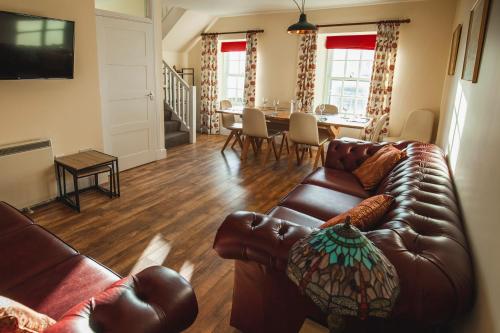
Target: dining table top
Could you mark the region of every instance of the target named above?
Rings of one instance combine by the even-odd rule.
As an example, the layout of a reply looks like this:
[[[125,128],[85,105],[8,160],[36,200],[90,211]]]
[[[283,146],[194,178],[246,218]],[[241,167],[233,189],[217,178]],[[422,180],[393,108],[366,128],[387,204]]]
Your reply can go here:
[[[334,114],[336,115],[326,114],[322,115],[314,114],[318,121],[318,125],[323,126],[343,127],[357,129],[365,129],[371,124],[372,119],[368,117],[363,117],[358,115],[354,115]],[[289,110],[277,110],[270,108],[257,108],[262,110],[268,120],[285,121],[289,121],[291,113]],[[241,107],[235,107],[227,109],[215,111],[219,113],[236,115],[240,116],[243,115],[245,108]]]

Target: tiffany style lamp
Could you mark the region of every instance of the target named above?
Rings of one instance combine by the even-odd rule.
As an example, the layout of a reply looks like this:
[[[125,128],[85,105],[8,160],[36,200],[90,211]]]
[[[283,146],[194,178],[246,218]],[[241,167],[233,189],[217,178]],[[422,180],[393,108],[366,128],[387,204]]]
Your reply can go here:
[[[346,316],[357,317],[364,320],[369,316],[384,318],[389,316],[399,292],[399,280],[395,269],[381,251],[355,227],[351,225],[349,216],[345,222],[326,229],[318,230],[294,244],[289,257],[287,271],[289,277],[321,310],[329,315],[329,324],[331,330]]]

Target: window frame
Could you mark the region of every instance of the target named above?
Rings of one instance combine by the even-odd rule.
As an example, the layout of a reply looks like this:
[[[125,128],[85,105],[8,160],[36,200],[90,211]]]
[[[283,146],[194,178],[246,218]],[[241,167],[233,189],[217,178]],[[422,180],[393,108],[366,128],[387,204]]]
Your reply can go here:
[[[323,86],[322,103],[327,104],[331,104],[331,98],[336,97],[340,99],[339,105],[336,105],[341,114],[366,116],[366,107],[364,107],[363,112],[356,112],[356,106],[354,106],[354,111],[348,110],[344,110],[343,105],[343,98],[350,98],[354,99],[354,103],[362,99],[366,99],[365,106],[368,102],[369,90],[368,91],[368,95],[364,96],[358,95],[360,82],[367,83],[369,88],[371,81],[371,72],[369,78],[361,78],[359,74],[360,74],[363,62],[368,60],[363,58],[363,51],[369,51],[373,52],[376,50],[350,49],[343,49],[341,50],[346,50],[346,55],[342,60],[338,60],[344,62],[344,76],[333,76],[334,52],[339,49],[326,49],[324,82]],[[346,67],[348,61],[358,61],[358,66],[357,70],[358,74],[356,77],[349,77],[345,76]],[[355,90],[355,94],[352,96],[347,96],[343,95],[345,82],[355,82],[356,85]],[[332,81],[342,81],[341,95],[336,95],[332,94]],[[349,50],[357,50],[361,51],[358,59],[349,60],[348,53]],[[374,58],[371,58],[371,68],[373,68]]]
[[[231,101],[234,106],[242,106],[244,97],[244,84],[246,73],[245,67],[246,63],[246,51],[232,51],[230,52],[221,52],[220,62],[221,68],[220,73],[221,77],[220,82],[220,93],[219,99],[222,100],[226,99]],[[239,65],[238,67],[243,69],[242,73],[237,74],[233,74],[229,72],[231,60],[227,59],[230,55],[236,53],[240,54],[240,59],[237,61]],[[228,82],[230,77],[234,77],[237,81],[243,79],[243,84],[240,90],[237,85],[236,88],[228,88]],[[229,90],[235,90],[237,97],[233,98],[229,98],[227,94]],[[240,94],[241,97],[237,96]]]

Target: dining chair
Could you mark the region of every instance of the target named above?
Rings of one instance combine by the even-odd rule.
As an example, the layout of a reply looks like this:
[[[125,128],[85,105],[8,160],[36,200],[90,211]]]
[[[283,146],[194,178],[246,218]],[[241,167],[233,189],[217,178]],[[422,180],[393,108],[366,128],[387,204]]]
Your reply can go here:
[[[404,140],[413,140],[425,143],[431,142],[435,116],[433,112],[429,110],[422,109],[418,109],[411,112],[406,120],[406,121],[400,136],[384,137],[382,141],[394,142]]]
[[[328,115],[333,115],[338,114],[338,107],[334,105],[330,104],[324,104],[325,108],[323,114]],[[320,105],[318,105],[315,110],[316,115],[317,114],[320,114]]]
[[[261,145],[263,141],[267,141],[267,151],[263,163],[266,164],[273,149],[277,162],[280,158],[276,146],[275,137],[283,133],[279,130],[268,128],[268,124],[266,121],[265,114],[260,109],[248,108],[243,110],[243,128],[242,132],[245,137],[243,147],[241,158],[242,162],[247,160],[249,147],[252,145],[256,154],[260,151]]]
[[[231,141],[234,137],[234,141],[231,148],[235,148],[234,147],[237,142],[242,149],[243,147],[243,143],[241,138],[242,130],[242,122],[237,122],[235,116],[231,114],[222,113],[222,127],[230,131],[230,133],[224,145],[221,150],[223,153],[227,146]],[[226,110],[231,108],[233,106],[229,100],[220,100],[220,106],[221,110]]]
[[[306,149],[310,151],[310,147],[318,147],[316,154],[313,168],[317,169],[320,157],[321,159],[323,167],[325,162],[324,149],[325,143],[329,142],[329,138],[324,132],[319,131],[316,118],[314,115],[300,112],[292,113],[290,119],[289,138],[292,143],[295,153],[298,166],[302,163]],[[305,145],[306,147],[300,153],[300,149],[299,145]],[[292,153],[289,156],[289,163],[293,160]]]
[[[383,128],[385,123],[386,123],[388,118],[389,118],[389,114],[384,114],[378,119],[375,125],[372,133],[370,136],[369,141],[374,142],[379,142],[380,136],[380,134]]]

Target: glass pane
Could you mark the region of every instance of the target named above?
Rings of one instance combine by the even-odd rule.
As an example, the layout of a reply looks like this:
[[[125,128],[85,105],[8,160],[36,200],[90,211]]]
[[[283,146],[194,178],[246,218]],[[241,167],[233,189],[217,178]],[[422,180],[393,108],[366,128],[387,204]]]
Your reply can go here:
[[[240,60],[239,71],[240,74],[244,74],[245,72],[245,70],[246,64],[244,60],[242,60],[241,62]]]
[[[351,49],[349,49],[347,55],[347,59],[350,60],[360,60],[361,56],[361,50]]]
[[[347,61],[346,68],[345,76],[351,78],[356,78],[358,77],[359,65],[359,61]]]
[[[342,82],[344,81],[338,80],[331,80],[330,95],[334,95],[339,96],[342,94]]]
[[[346,49],[334,49],[333,51],[332,49],[333,56],[333,60],[345,60],[347,51]]]
[[[237,87],[237,78],[235,77],[230,76],[228,77],[227,78],[227,88],[230,89],[236,89]]]
[[[357,99],[356,102],[355,107],[355,111],[357,114],[364,115],[366,114],[367,99]]]
[[[237,87],[239,90],[243,90],[244,86],[244,81],[245,81],[244,77],[238,77],[237,80]]]
[[[229,63],[229,68],[228,73],[231,74],[235,74],[235,75],[239,74],[239,62],[231,61]]]
[[[339,107],[341,104],[341,97],[335,96],[330,96],[329,100],[329,104],[335,105],[335,106]]]
[[[342,101],[342,108],[343,112],[350,113],[354,113],[355,111],[355,99],[353,98],[346,98],[344,97]]]
[[[370,61],[362,61],[360,70],[359,77],[365,79],[369,79],[371,78],[372,70],[372,62]]]
[[[342,96],[356,96],[356,81],[344,81],[343,92]]]
[[[100,9],[106,10],[134,16],[143,17],[147,17],[146,7],[147,9],[146,0],[137,0],[119,1],[99,0],[95,0],[95,8]]]
[[[358,83],[358,87],[357,96],[362,97],[367,97],[369,93],[370,82],[359,81]]]
[[[362,50],[362,60],[368,60],[373,61],[374,59],[374,51],[372,50]]]
[[[228,89],[227,92],[227,97],[230,98],[236,98],[237,96],[236,90],[234,89]]]
[[[332,77],[344,77],[345,65],[345,61],[333,61],[332,64]]]

